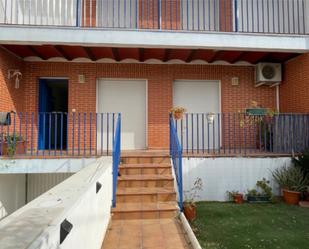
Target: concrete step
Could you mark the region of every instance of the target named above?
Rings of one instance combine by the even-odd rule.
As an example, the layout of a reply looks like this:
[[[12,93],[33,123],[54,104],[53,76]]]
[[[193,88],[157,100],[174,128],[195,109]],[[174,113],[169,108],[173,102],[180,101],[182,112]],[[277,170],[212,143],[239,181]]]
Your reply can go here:
[[[140,155],[132,155],[124,156],[121,158],[121,162],[124,164],[137,164],[154,163],[170,163],[170,157],[168,156],[151,155],[147,154],[142,154]]]
[[[121,188],[117,189],[117,192],[116,197],[117,203],[139,203],[160,202],[167,202],[176,201],[176,193],[172,187],[161,188],[151,187],[141,187],[137,188],[131,187],[133,188]]]
[[[153,203],[117,203],[116,207],[112,209],[112,220],[127,219],[155,219],[170,218],[175,217],[178,213],[178,208],[176,202],[157,202]]]
[[[144,175],[156,175],[154,174],[163,175],[168,175],[172,174],[171,167],[172,166],[168,163],[140,163],[136,164],[121,164],[119,168],[120,174],[123,175],[139,175],[137,174]]]
[[[121,175],[118,179],[118,188],[125,187],[153,187],[174,187],[173,176],[169,174],[170,175],[161,175],[153,174],[155,175],[148,174],[150,175]]]

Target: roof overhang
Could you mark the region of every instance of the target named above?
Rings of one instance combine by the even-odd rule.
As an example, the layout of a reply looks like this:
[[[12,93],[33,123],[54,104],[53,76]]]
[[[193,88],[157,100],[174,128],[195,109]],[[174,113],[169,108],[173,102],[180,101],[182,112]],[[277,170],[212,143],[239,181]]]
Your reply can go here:
[[[201,49],[193,49],[185,48],[181,49],[159,48],[141,48],[123,47],[119,48],[113,47],[91,47],[76,45],[72,46],[64,45],[21,45],[3,44],[2,47],[26,61],[58,61],[87,62],[104,62],[139,63],[148,63],[152,64],[165,63],[179,64],[183,63],[200,64],[227,64],[252,65],[261,62],[266,62],[283,63],[299,55],[299,53],[291,52],[248,51]]]
[[[199,49],[235,51],[288,52],[302,53],[309,52],[309,36],[293,35],[265,34],[254,34],[214,32],[183,32],[152,30],[143,30],[97,29],[70,27],[47,27],[25,26],[12,26],[4,25],[0,27],[0,44],[9,44],[46,45],[63,45],[91,47],[116,47],[139,48],[186,49]]]

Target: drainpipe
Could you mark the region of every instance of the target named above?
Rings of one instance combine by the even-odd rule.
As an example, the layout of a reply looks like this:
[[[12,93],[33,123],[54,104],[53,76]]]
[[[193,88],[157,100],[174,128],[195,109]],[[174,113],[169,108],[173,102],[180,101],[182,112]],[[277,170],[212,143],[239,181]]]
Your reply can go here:
[[[280,112],[280,88],[279,87],[281,86],[277,85],[276,88],[276,106],[277,112]]]

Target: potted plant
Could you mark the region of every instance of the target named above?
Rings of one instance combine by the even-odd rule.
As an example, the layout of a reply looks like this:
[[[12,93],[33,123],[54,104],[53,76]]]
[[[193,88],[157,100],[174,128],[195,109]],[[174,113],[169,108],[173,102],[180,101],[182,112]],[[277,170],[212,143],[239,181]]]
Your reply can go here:
[[[243,198],[243,194],[238,192],[239,191],[227,191],[228,196],[229,200],[230,201],[235,202],[237,204],[242,204],[244,200]]]
[[[256,188],[249,190],[248,191],[246,195],[248,203],[266,203],[270,202],[272,195],[272,189],[269,185],[270,182],[264,178],[261,180],[256,182]]]
[[[22,136],[16,133],[11,133],[13,134],[1,134],[0,139],[1,147],[0,145],[2,155],[7,155],[10,157],[11,157],[17,154],[25,154],[26,152],[26,143]]]
[[[297,156],[293,156],[292,161],[295,167],[299,167],[302,172],[304,177],[309,177],[309,150],[307,150],[301,153],[301,154]],[[302,192],[303,200],[308,201],[309,201],[309,187],[304,191]]]
[[[182,107],[176,106],[177,107],[173,107],[171,110],[171,113],[175,119],[180,119],[184,116],[183,115],[186,111],[186,109]]]
[[[202,190],[203,188],[202,178],[197,178],[194,183],[192,188],[190,190],[186,191],[184,191],[185,199],[183,204],[184,212],[184,213],[188,221],[193,221],[196,217],[196,205],[195,201],[198,196],[199,198],[198,192]]]
[[[278,184],[281,188],[283,193],[283,198],[286,203],[292,205],[296,205],[300,202],[301,192],[306,190],[308,185],[309,185],[309,181],[308,177],[304,177],[303,173],[299,167],[291,166],[288,167],[286,166],[283,167],[275,169],[272,173],[272,175],[274,179]]]

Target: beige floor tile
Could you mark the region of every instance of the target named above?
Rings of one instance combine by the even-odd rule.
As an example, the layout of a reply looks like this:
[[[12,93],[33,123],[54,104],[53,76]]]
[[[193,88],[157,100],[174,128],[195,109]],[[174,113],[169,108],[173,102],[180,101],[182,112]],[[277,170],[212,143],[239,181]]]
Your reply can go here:
[[[111,225],[105,238],[101,249],[172,249],[190,249],[185,239],[184,234],[180,226],[176,220],[171,218],[172,219],[148,219],[126,220],[114,220]]]
[[[163,247],[165,242],[164,243],[164,239],[161,235],[161,237],[157,236],[151,236],[147,237],[143,237],[142,246],[146,248],[149,247],[149,248],[154,247],[161,247],[161,248]]]

